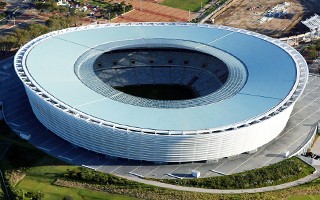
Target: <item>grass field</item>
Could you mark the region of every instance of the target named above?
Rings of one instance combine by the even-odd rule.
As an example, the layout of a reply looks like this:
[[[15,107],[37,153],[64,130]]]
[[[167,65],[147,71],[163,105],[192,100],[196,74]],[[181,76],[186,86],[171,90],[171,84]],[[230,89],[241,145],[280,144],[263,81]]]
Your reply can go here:
[[[171,7],[189,11],[190,10],[191,12],[195,12],[199,11],[201,6],[201,2],[202,2],[202,6],[205,6],[211,0],[164,0],[161,4]]]
[[[99,199],[103,200],[107,199],[124,200],[132,200],[136,198],[134,198],[123,195],[119,195],[111,194],[104,192],[94,191],[86,189],[80,188],[65,187],[57,186],[53,184],[55,180],[63,175],[67,170],[76,167],[67,164],[61,161],[46,155],[42,156],[41,155],[39,159],[31,168],[28,164],[28,168],[20,165],[27,162],[19,162],[15,164],[12,164],[12,160],[6,158],[5,162],[7,162],[4,166],[11,166],[9,170],[17,170],[17,166],[22,169],[26,176],[22,178],[22,180],[18,181],[17,184],[12,183],[14,189],[20,191],[24,193],[29,192],[40,192],[44,194],[44,199],[63,199],[63,197],[69,196],[75,199]],[[22,149],[30,154],[42,155],[42,152],[39,153],[35,152],[40,150],[34,149]],[[28,157],[33,161],[33,157]]]
[[[69,166],[42,166],[40,167],[34,167],[27,170],[27,176],[22,179],[15,187],[16,188],[24,191],[41,192],[44,194],[44,199],[55,200],[55,199],[60,200],[67,196],[69,196],[75,199],[99,199],[103,200],[107,199],[114,200],[134,200],[135,198],[128,197],[123,195],[110,194],[105,192],[94,191],[82,188],[72,188],[57,186],[52,184],[56,178],[58,176],[65,172],[67,168],[69,169],[73,167]]]

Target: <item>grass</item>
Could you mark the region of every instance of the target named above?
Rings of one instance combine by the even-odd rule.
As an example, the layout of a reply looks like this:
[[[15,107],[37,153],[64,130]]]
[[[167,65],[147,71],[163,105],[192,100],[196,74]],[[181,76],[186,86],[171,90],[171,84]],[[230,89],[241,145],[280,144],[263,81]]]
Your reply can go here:
[[[180,9],[189,11],[190,10],[192,12],[196,12],[200,10],[201,6],[201,2],[202,2],[202,6],[205,6],[211,0],[165,0],[160,4],[175,8],[179,8]]]
[[[16,188],[24,191],[24,192],[29,191],[36,192],[41,191],[44,195],[44,199],[48,199],[52,200],[57,199],[61,200],[63,197],[68,196],[72,197],[74,199],[101,199],[128,200],[132,200],[136,198],[127,197],[127,196],[105,193],[107,192],[94,191],[82,188],[75,188],[63,187],[50,184],[55,180],[51,177],[41,177],[41,173],[31,174],[27,171],[28,175],[21,181],[15,186]],[[52,167],[43,166],[45,167],[38,167],[34,169],[31,169],[32,171],[39,170],[39,169],[44,172],[47,171],[51,174]],[[67,166],[61,166],[63,168]]]
[[[300,196],[289,197],[288,200],[313,200],[320,199],[320,195],[298,195]]]

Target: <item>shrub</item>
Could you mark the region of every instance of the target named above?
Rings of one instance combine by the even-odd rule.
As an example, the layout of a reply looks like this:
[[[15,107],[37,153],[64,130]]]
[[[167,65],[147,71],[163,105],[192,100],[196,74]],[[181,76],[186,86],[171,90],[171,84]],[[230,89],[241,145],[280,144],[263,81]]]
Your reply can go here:
[[[291,158],[281,162],[257,169],[235,174],[223,176],[206,178],[194,179],[184,179],[180,180],[172,179],[162,179],[158,181],[162,182],[179,185],[205,188],[224,189],[243,189],[263,187],[268,186],[281,184],[287,182],[293,181],[306,176],[314,172],[314,168],[306,164],[298,158]]]

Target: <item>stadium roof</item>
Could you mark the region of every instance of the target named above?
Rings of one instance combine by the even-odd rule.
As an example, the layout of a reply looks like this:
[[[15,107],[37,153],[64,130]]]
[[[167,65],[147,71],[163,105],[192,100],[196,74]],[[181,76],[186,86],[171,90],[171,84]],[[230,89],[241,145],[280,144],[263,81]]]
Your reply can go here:
[[[25,61],[25,69],[34,83],[53,98],[78,111],[105,121],[127,126],[150,129],[169,130],[196,130],[215,129],[243,123],[269,114],[277,110],[285,104],[292,96],[301,82],[300,77],[304,78],[306,83],[306,74],[301,75],[298,64],[305,68],[303,59],[294,49],[279,41],[248,31],[225,27],[207,26],[192,24],[166,23],[134,23],[132,24],[117,24],[92,26],[83,28],[69,29],[63,31],[51,33],[42,39],[30,50]],[[103,96],[90,89],[79,80],[75,73],[75,64],[80,57],[95,47],[113,42],[126,41],[140,41],[153,39],[177,40],[177,46],[188,46],[188,44],[178,41],[190,41],[199,45],[196,50],[209,47],[223,51],[240,61],[246,67],[247,73],[246,82],[240,91],[233,95],[220,101],[192,107],[176,108],[147,107],[128,104]]]

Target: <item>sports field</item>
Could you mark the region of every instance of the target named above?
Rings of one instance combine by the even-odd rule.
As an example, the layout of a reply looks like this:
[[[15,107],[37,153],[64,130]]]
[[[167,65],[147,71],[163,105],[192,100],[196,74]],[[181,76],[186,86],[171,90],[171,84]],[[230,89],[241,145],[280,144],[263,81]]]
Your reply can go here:
[[[203,7],[205,5],[211,0],[165,0],[160,4],[175,8],[179,8],[180,9],[189,11],[190,10],[191,12],[195,12],[199,11],[201,7],[201,2]]]

